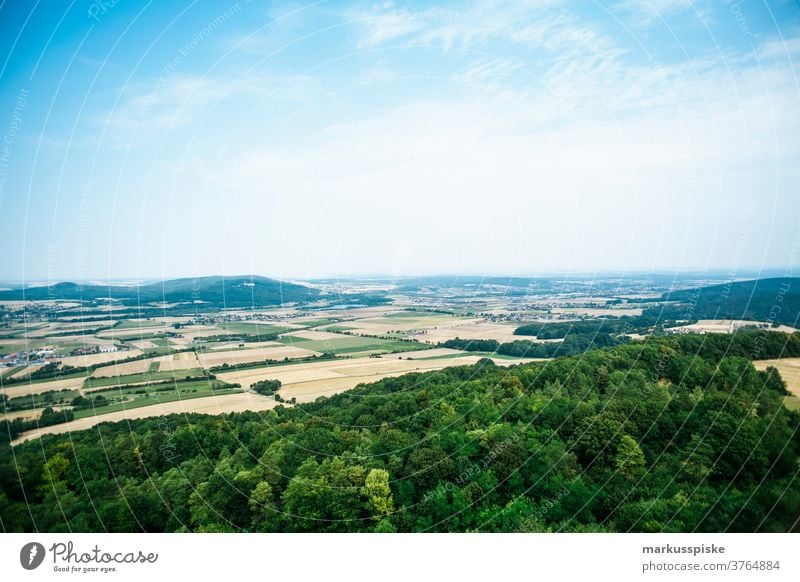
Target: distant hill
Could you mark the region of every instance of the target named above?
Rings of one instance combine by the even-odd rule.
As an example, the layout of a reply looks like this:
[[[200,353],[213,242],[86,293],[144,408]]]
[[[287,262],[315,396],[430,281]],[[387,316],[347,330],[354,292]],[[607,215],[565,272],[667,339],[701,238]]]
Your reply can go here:
[[[283,303],[300,302],[314,299],[319,292],[315,289],[258,276],[237,276],[231,277],[212,276],[208,277],[176,279],[138,286],[100,285],[80,285],[69,281],[46,286],[0,291],[0,300],[78,300],[115,299],[127,304],[141,304],[155,302],[180,303],[200,301],[218,306],[241,307],[278,305]]]
[[[736,282],[691,289],[684,289],[663,294],[661,301],[677,302],[661,307],[645,310],[645,314],[658,316],[662,319],[736,319],[783,324],[796,327],[800,316],[800,278],[781,277]]]

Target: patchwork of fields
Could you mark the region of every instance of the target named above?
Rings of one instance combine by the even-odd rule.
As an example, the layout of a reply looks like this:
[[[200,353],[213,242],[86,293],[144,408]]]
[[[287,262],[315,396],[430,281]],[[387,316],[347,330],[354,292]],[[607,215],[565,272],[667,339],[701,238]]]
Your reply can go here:
[[[45,409],[70,411],[75,419],[26,431],[19,437],[22,441],[45,433],[79,430],[100,422],[179,412],[217,412],[270,409],[280,403],[306,402],[387,377],[475,363],[484,355],[434,347],[437,343],[455,337],[512,341],[514,325],[488,322],[482,318],[416,310],[380,307],[359,307],[314,314],[296,310],[270,311],[260,315],[242,311],[200,320],[188,317],[136,318],[81,322],[79,318],[21,326],[0,341],[0,354],[16,351],[27,356],[23,364],[0,369],[0,385],[6,400],[5,418],[29,420],[39,417]],[[250,390],[251,385],[262,380],[278,380],[283,384],[275,397],[259,395]],[[505,365],[526,360],[498,356],[497,363]]]
[[[141,317],[141,311],[96,304],[90,316],[71,302],[38,303],[36,309],[51,310],[48,316],[5,318],[0,335],[0,391],[3,419],[19,419],[22,441],[49,432],[78,430],[100,422],[179,412],[222,412],[269,409],[276,406],[307,402],[387,377],[472,364],[487,356],[503,366],[532,361],[515,356],[533,352],[544,358],[556,350],[480,352],[461,350],[486,349],[468,340],[495,340],[499,345],[523,340],[549,346],[564,341],[562,335],[544,339],[513,334],[524,317],[543,323],[576,323],[586,318],[637,314],[642,310],[613,297],[571,295],[558,299],[532,298],[521,316],[517,300],[491,294],[462,303],[456,290],[449,309],[419,306],[419,299],[407,297],[391,305],[351,306],[319,304],[258,310],[240,309],[210,311],[206,314],[157,316]],[[786,406],[800,408],[800,359],[756,362],[757,367],[776,366],[794,395],[786,397]],[[703,331],[728,333],[748,324],[740,321],[700,321],[693,325]],[[448,344],[459,349],[444,348],[440,344],[456,338],[469,341]],[[62,415],[54,422],[38,423],[46,415]],[[281,386],[265,389],[270,381],[279,381]],[[629,337],[646,337],[632,332]]]

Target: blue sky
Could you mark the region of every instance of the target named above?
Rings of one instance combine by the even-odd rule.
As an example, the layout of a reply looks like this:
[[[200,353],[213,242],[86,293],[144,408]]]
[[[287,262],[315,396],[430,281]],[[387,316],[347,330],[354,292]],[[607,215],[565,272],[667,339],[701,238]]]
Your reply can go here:
[[[592,272],[610,270],[744,269],[776,267],[796,275],[800,267],[800,3],[657,0],[646,2],[332,2],[98,2],[4,2],[0,7],[0,221],[4,247],[0,280],[93,280],[252,273],[287,278],[365,274]]]

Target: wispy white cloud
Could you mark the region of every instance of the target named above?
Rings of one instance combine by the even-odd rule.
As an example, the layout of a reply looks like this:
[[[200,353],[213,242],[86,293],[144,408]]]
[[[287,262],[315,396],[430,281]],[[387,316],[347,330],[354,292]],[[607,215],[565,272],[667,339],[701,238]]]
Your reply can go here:
[[[357,43],[358,48],[371,48],[386,42],[403,38],[420,31],[424,28],[425,23],[406,12],[394,10],[389,6],[374,6],[365,12],[354,12],[347,17],[358,24],[363,30],[362,34]]]
[[[784,38],[774,40],[770,40],[764,43],[759,47],[757,52],[759,59],[765,60],[778,59],[788,59],[793,61],[800,57],[800,36]]]
[[[93,116],[93,123],[106,131],[108,139],[113,139],[113,131],[120,130],[123,136],[134,129],[144,135],[153,132],[160,133],[192,125],[207,117],[211,111],[218,108],[238,116],[247,113],[249,108],[257,107],[262,100],[268,99],[271,103],[286,102],[301,105],[312,100],[314,79],[304,75],[281,75],[248,70],[238,75],[232,72],[211,76],[187,75],[175,74],[148,82],[132,83],[121,88],[117,105],[111,109]]]
[[[648,26],[659,20],[682,15],[691,15],[707,23],[713,16],[713,5],[704,0],[623,0],[615,5],[614,9],[630,15],[634,24],[638,26]]]

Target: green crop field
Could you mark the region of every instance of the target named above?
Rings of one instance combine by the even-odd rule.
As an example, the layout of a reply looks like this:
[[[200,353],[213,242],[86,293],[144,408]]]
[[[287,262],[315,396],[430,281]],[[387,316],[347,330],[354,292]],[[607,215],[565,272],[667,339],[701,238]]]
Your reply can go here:
[[[794,396],[786,396],[783,402],[785,407],[790,410],[800,410],[800,397]]]
[[[95,378],[87,378],[83,387],[88,390],[109,386],[120,386],[130,384],[145,382],[153,382],[173,379],[177,381],[182,381],[186,376],[195,377],[203,374],[203,370],[199,368],[176,371],[169,371],[147,372],[136,374]]]
[[[154,319],[150,320],[132,319],[122,320],[114,326],[114,330],[133,329],[148,329],[156,327],[163,327],[164,325],[160,320]]]
[[[67,403],[80,394],[78,390],[59,390],[57,391],[51,391],[38,394],[20,396],[7,400],[9,407],[16,408],[20,408],[23,406],[30,408],[39,408],[55,404]]]
[[[184,350],[178,349],[177,350],[175,346],[167,345],[166,346],[151,348],[146,348],[142,350],[147,356],[152,357],[161,356],[175,353]]]
[[[163,390],[164,386],[157,385],[137,387],[138,390],[131,388],[99,392],[110,401],[107,405],[75,411],[75,419],[106,414],[112,412],[170,402],[214,396],[218,396],[243,392],[242,388],[227,387],[225,383],[217,381],[210,382],[204,381],[192,381],[188,382],[179,382],[171,386],[169,390]]]
[[[201,379],[197,380],[179,380],[174,383],[166,382],[136,385],[123,385],[106,388],[92,392],[91,396],[103,395],[106,398],[162,393],[174,391],[194,391],[198,389],[219,389],[224,388],[229,385],[220,380],[212,380]]]
[[[255,335],[274,335],[291,331],[292,328],[264,323],[252,322],[227,322],[217,326],[229,333],[239,333]]]

